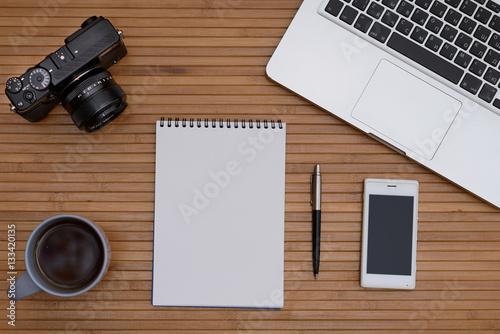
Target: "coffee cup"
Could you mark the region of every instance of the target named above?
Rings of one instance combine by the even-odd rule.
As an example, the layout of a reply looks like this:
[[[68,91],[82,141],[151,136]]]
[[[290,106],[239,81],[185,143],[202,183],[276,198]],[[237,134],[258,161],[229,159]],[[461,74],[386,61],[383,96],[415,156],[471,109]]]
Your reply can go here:
[[[109,241],[102,229],[90,221],[81,217],[73,215],[59,215],[50,218],[39,224],[31,234],[26,244],[25,257],[26,271],[15,282],[15,293],[8,292],[12,300],[19,300],[42,290],[53,295],[63,297],[71,297],[84,293],[96,285],[106,273],[110,263],[111,251]]]

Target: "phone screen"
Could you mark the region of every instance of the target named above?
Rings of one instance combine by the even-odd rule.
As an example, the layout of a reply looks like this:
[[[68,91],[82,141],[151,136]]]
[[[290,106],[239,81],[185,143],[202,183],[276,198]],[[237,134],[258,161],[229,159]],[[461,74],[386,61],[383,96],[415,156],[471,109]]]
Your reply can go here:
[[[367,273],[372,274],[403,275],[411,276],[412,258],[414,196],[369,195],[368,235],[367,250]]]

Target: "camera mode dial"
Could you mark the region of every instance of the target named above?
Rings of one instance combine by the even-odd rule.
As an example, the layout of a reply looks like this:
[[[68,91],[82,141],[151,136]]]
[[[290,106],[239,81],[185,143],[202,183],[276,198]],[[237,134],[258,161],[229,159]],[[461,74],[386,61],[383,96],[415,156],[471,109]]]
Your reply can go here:
[[[16,77],[12,77],[7,80],[6,87],[7,91],[11,93],[15,93],[19,92],[22,88],[22,83],[20,79]]]
[[[29,82],[32,87],[37,90],[43,90],[47,88],[49,86],[50,82],[50,75],[48,71],[42,68],[35,68],[29,75]]]

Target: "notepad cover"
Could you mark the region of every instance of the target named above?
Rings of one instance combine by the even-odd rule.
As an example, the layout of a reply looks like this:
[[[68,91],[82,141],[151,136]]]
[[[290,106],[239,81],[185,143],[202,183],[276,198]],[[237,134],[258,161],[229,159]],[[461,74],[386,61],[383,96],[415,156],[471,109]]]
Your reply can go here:
[[[202,124],[181,124],[168,126],[159,121],[156,130],[156,162],[153,273],[152,304],[156,306],[234,307],[257,308],[283,308],[285,157],[286,123],[272,128],[241,126],[222,127]]]

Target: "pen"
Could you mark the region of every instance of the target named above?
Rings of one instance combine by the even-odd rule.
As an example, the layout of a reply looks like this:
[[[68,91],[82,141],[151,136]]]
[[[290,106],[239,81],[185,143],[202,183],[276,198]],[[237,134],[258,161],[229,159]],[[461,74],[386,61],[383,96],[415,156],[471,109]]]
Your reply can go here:
[[[320,250],[321,228],[321,180],[320,165],[316,164],[314,172],[311,178],[311,204],[313,207],[312,215],[313,229],[313,271],[316,279],[318,278],[320,259]]]

